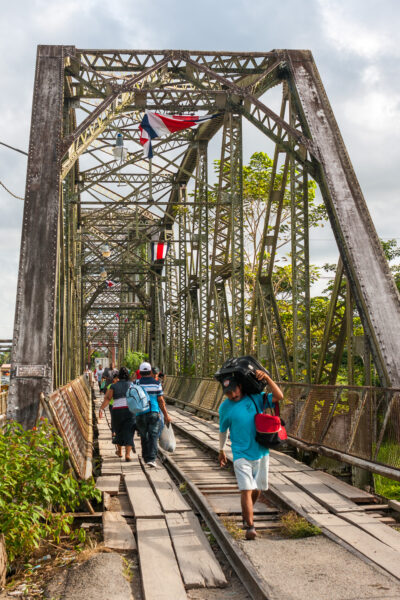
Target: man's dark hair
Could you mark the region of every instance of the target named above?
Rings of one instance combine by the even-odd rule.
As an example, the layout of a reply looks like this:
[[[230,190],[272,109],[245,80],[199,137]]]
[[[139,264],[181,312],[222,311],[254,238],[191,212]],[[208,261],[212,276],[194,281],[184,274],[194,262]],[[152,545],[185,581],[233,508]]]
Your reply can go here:
[[[119,371],[118,376],[119,380],[129,380],[129,372],[127,368],[128,367],[121,367]]]

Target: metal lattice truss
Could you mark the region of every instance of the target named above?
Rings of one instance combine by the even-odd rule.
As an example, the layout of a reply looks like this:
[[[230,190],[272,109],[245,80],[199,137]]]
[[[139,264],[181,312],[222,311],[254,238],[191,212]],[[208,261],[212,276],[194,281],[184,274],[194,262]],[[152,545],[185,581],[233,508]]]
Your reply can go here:
[[[227,357],[250,352],[264,359],[277,378],[301,381],[334,382],[345,343],[352,349],[352,313],[358,311],[368,345],[383,384],[399,386],[400,304],[396,289],[311,54],[305,51],[280,50],[263,53],[242,53],[171,51],[81,50],[68,46],[40,46],[38,50],[13,353],[13,381],[10,394],[11,413],[20,409],[17,398],[26,389],[25,378],[36,369],[37,385],[23,405],[30,416],[36,395],[71,380],[82,371],[93,349],[109,350],[114,361],[116,351],[121,359],[128,349],[149,351],[151,360],[172,374],[183,372],[208,375]],[[319,185],[341,256],[317,364],[312,361],[313,343],[310,327],[310,284],[308,182],[312,178]],[[251,126],[266,137],[273,156],[269,194],[262,222],[254,280],[249,277],[245,256],[249,241],[244,234],[243,165],[243,131]],[[137,128],[146,110],[172,114],[217,115],[211,122],[153,141],[154,159],[144,161]],[[292,269],[293,334],[290,340],[284,330],[273,274],[284,229],[287,235]],[[164,265],[151,262],[150,242],[169,241],[170,249]],[[125,151],[115,154],[116,135],[122,135]],[[41,277],[40,291],[34,283]]]

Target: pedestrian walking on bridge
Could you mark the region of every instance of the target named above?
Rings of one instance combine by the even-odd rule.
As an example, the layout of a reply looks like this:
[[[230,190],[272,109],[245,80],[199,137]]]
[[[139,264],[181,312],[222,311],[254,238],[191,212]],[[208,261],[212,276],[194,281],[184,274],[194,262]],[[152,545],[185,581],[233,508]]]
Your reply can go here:
[[[113,399],[112,414],[112,426],[114,433],[114,437],[117,448],[116,454],[122,458],[122,447],[125,447],[125,461],[131,461],[131,450],[135,451],[133,438],[136,427],[135,417],[128,408],[126,397],[127,391],[131,384],[127,367],[121,367],[118,373],[118,381],[112,384],[106,393],[102,404],[99,411],[99,418],[103,418],[104,410]]]
[[[145,463],[150,467],[156,468],[156,463],[158,440],[162,426],[162,414],[166,425],[172,421],[167,411],[162,388],[161,383],[154,378],[152,370],[151,364],[147,362],[142,362],[139,368],[140,374],[140,378],[136,383],[145,389],[150,398],[150,407],[146,412],[137,414],[136,419],[137,428],[141,438],[142,454]]]
[[[102,367],[103,366],[99,366],[99,367],[96,374],[99,388],[99,391],[101,391],[101,383],[103,376],[104,371]]]
[[[220,446],[219,457],[220,466],[224,467],[227,463],[225,447],[229,429],[232,448],[234,470],[241,496],[241,503],[244,525],[246,529],[246,539],[253,540],[257,536],[254,524],[254,505],[259,498],[262,490],[268,490],[269,449],[262,446],[255,440],[256,432],[254,419],[257,411],[263,413],[266,400],[271,407],[273,402],[279,402],[283,397],[282,391],[267,373],[257,369],[256,374],[257,380],[265,380],[269,385],[271,392],[265,397],[265,393],[248,395],[243,392],[242,385],[232,376],[227,377],[221,382],[224,393],[227,397],[220,406],[219,411]]]

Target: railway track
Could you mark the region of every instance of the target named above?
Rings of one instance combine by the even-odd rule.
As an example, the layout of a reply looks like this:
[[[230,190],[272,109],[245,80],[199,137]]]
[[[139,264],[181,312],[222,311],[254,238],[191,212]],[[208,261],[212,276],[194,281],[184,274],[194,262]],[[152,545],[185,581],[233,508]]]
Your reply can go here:
[[[257,600],[276,597],[267,583],[260,577],[252,564],[236,542],[235,537],[242,528],[242,519],[240,501],[240,494],[233,471],[230,467],[221,471],[217,461],[217,451],[207,444],[207,440],[201,441],[179,425],[174,414],[174,427],[177,432],[177,449],[172,456],[164,451],[160,450],[163,462],[169,471],[183,486],[184,491],[209,528],[219,546],[251,597]],[[258,531],[280,528],[279,519],[281,511],[264,497],[255,506],[254,522]]]
[[[150,586],[154,591],[144,593],[145,599],[163,598],[145,568],[147,556],[159,553],[160,559],[168,554],[175,567],[181,590],[174,598],[192,598],[190,588],[223,587],[230,578],[226,566],[226,561],[219,552],[213,554],[196,517],[205,523],[243,586],[240,598],[271,599],[280,598],[274,587],[274,578],[266,580],[256,568],[241,543],[243,536],[241,517],[240,497],[232,467],[232,455],[229,447],[226,452],[231,465],[221,471],[218,463],[218,424],[212,421],[207,421],[174,406],[169,406],[177,439],[177,450],[172,454],[160,451],[162,462],[157,470],[145,468],[137,454],[132,463],[126,463],[115,457],[108,428],[102,423],[99,430],[99,446],[102,459],[102,483],[106,480],[103,527],[105,545],[112,548],[116,538],[124,540],[129,528],[130,550],[138,551],[143,590]],[[366,562],[372,563],[400,579],[398,533],[390,528],[387,524],[397,524],[389,513],[387,505],[380,504],[373,495],[344,483],[325,473],[316,471],[287,455],[271,451],[270,460],[270,489],[255,506],[255,525],[260,534],[278,530],[281,510],[290,508],[321,528],[326,536]],[[192,550],[196,546],[207,550],[208,574],[200,573],[202,560]],[[217,593],[219,598],[230,598],[227,589]],[[116,520],[122,531],[115,536]],[[113,533],[110,537],[110,516]],[[221,565],[225,565],[225,576],[222,572]],[[168,548],[158,546],[166,543]]]
[[[151,600],[170,599],[172,595],[162,596],[160,590],[156,591],[146,572],[146,552],[155,552],[151,562],[157,561],[158,546],[169,532],[173,548],[160,548],[160,554],[169,554],[173,560],[177,560],[183,583],[181,591],[174,598],[190,598],[190,589],[197,587],[225,587],[227,583],[218,557],[213,552],[195,515],[201,517],[243,586],[240,598],[251,598],[255,600],[277,598],[267,584],[260,576],[228,529],[232,526],[237,534],[241,528],[240,494],[231,468],[221,471],[212,449],[185,434],[179,426],[178,417],[174,415],[174,422],[177,439],[177,449],[173,456],[161,451],[162,462],[157,470],[145,468],[137,456],[128,464],[116,458],[110,439],[110,433],[104,421],[99,426],[99,448],[102,461],[101,475],[98,479],[98,484],[104,493],[103,531],[105,545],[113,549],[138,552],[144,599]],[[187,572],[187,562],[191,563],[191,571],[196,571],[196,553],[192,549],[200,544],[206,544],[215,562],[204,582],[198,586],[194,583],[197,573]],[[279,510],[263,501],[257,508],[258,527],[276,526]],[[185,558],[179,545],[185,535],[190,538]],[[229,598],[229,589],[221,590],[221,598]],[[174,531],[170,523],[179,523],[180,527]],[[153,527],[155,531],[145,532],[144,527]],[[222,559],[222,566],[226,572],[226,561]],[[204,576],[204,563],[199,567]],[[202,538],[194,543],[195,536]]]

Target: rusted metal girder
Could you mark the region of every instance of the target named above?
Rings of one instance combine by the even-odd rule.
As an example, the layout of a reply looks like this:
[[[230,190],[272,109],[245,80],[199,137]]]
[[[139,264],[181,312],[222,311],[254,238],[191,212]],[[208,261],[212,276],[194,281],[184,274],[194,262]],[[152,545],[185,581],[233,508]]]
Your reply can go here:
[[[64,61],[65,54],[68,48],[64,46],[38,46],[27,172],[16,307],[12,354],[12,367],[8,403],[8,417],[15,419],[27,426],[32,426],[36,418],[40,394],[49,394],[53,391],[54,329],[56,302],[55,296],[58,267],[58,256],[57,247],[59,242],[61,182],[59,176],[59,166],[61,157]]]
[[[400,298],[372,220],[349,158],[342,138],[311,53],[307,51],[287,51],[287,59],[290,70],[290,85],[297,100],[304,128],[310,135],[319,151],[318,180],[345,269],[382,383],[387,386],[400,387]]]
[[[350,357],[356,352],[351,313],[358,311],[382,384],[400,386],[400,301],[312,57],[308,52],[280,50],[262,53],[195,52],[189,51],[80,50],[67,46],[40,46],[35,83],[13,351],[9,415],[31,424],[40,392],[48,392],[80,374],[88,355],[88,344],[98,348],[118,345],[120,362],[128,350],[150,351],[161,368],[209,374],[223,358],[244,352],[245,344],[272,368],[276,376],[314,380],[326,375],[327,357],[314,358],[318,351],[326,355],[336,347],[331,377],[337,372],[346,336]],[[346,319],[338,326],[337,298],[332,300],[323,339],[318,348],[311,336],[310,264],[308,245],[309,177],[318,181],[336,239],[348,282]],[[248,121],[274,143],[268,193],[243,192],[242,127]],[[145,109],[183,114],[208,111],[216,117],[195,129],[173,133],[153,143],[154,157],[150,163],[143,158],[137,129]],[[260,242],[250,269],[243,259],[247,251],[245,203],[265,202],[258,234]],[[277,277],[280,249],[284,244],[291,257],[291,278],[283,292]],[[178,243],[166,258],[165,269],[150,259],[150,242]],[[213,179],[206,156],[220,136],[222,149]],[[269,88],[282,85],[282,103],[279,115],[268,104]],[[280,316],[287,306],[293,311],[293,332]],[[124,153],[117,155],[116,136],[125,143]],[[365,379],[372,377],[368,358],[365,362]],[[348,364],[348,380],[354,379],[353,364]]]

